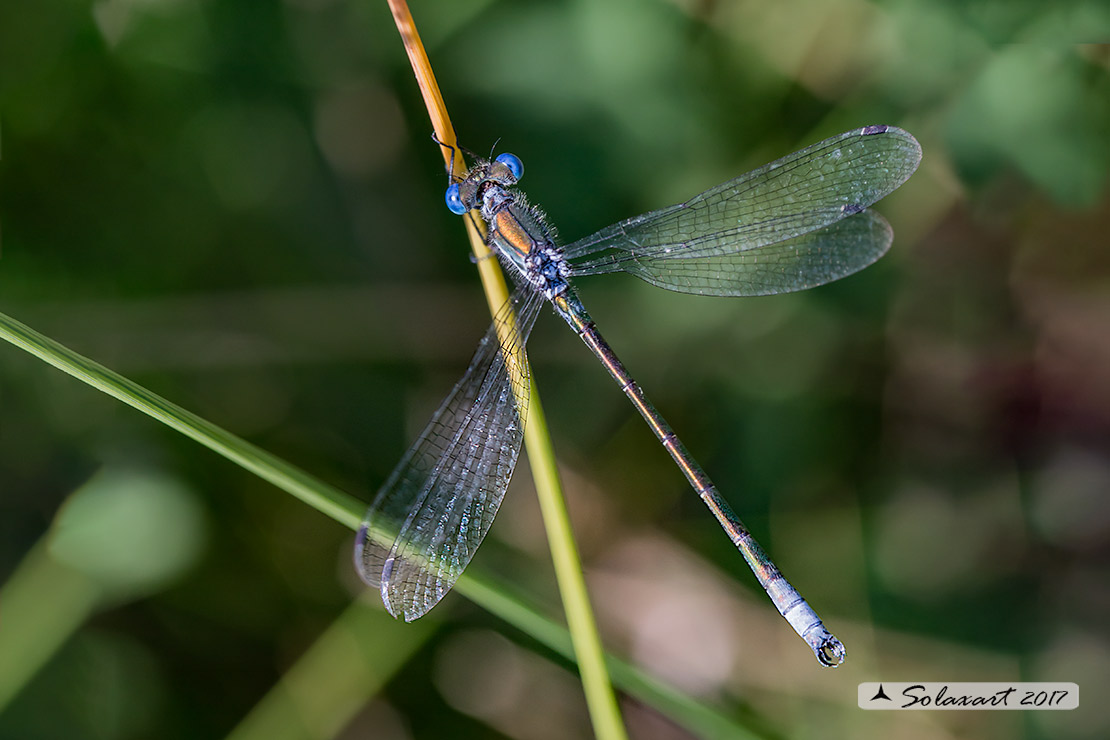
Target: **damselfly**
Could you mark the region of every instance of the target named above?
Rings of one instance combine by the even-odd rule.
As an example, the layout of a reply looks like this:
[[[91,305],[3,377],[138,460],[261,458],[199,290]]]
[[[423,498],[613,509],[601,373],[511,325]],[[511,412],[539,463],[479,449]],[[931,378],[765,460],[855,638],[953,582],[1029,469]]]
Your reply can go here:
[[[520,159],[508,152],[478,163],[448,186],[446,204],[457,215],[477,210],[488,228],[487,243],[514,279],[516,287],[478,347],[469,368],[377,494],[356,540],[355,562],[362,579],[379,590],[388,612],[410,621],[424,615],[454,585],[490,528],[514,470],[523,436],[529,378],[523,347],[543,303],[547,301],[594,353],[646,421],[733,542],[782,615],[814,651],[821,664],[835,666],[844,660],[844,648],[768,557],[605,342],[580,301],[571,280],[579,276],[623,271],[668,290],[718,296],[770,295],[812,288],[849,275],[873,263],[889,249],[893,235],[888,222],[868,207],[903,184],[917,168],[922,150],[912,135],[892,126],[870,126],[835,136],[701,193],[687,202],[631,218],[561,248],[541,211],[513,187],[524,173]]]

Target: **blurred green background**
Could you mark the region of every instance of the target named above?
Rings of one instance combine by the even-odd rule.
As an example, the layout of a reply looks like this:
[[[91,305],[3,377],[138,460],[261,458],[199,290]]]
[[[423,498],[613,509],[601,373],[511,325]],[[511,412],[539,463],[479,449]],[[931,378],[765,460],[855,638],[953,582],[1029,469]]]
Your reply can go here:
[[[879,207],[896,229],[891,255],[861,274],[806,294],[749,300],[676,296],[621,276],[581,281],[582,297],[615,349],[776,560],[849,648],[846,666],[822,671],[754,585],[742,561],[598,364],[557,320],[541,319],[530,345],[606,646],[766,737],[1104,738],[1110,730],[1110,516],[1110,44],[1110,11],[1104,3],[897,0],[440,2],[412,6],[461,141],[480,153],[497,144],[525,160],[525,187],[569,241],[633,214],[667,205],[833,133],[876,122],[904,126],[923,143],[922,169]],[[0,3],[0,309],[367,502],[462,370],[489,320],[460,223],[442,204],[446,177],[408,63],[384,2],[178,0]],[[350,564],[352,533],[234,465],[7,344],[0,369],[0,656],[0,738],[246,737],[569,738],[589,733],[580,686],[566,664],[456,595],[419,626],[396,625],[351,600],[363,591]],[[1082,687],[1078,711],[866,713],[855,707],[856,683],[878,680],[1073,681]],[[557,615],[559,604],[525,461],[476,566],[499,574]],[[633,737],[682,738],[691,735],[647,706],[622,702]],[[250,713],[275,685],[269,722]]]

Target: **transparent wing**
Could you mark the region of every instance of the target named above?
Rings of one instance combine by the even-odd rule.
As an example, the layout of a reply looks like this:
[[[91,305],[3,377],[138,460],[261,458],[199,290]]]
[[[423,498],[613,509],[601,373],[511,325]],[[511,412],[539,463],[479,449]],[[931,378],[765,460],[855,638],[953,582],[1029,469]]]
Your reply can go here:
[[[514,470],[522,440],[529,375],[523,347],[544,298],[528,288],[519,288],[500,312],[482,340],[469,367],[375,497],[360,530],[355,549],[355,565],[364,581],[379,589],[386,608],[393,615],[411,621],[425,614],[456,582],[490,528]],[[505,350],[498,341],[499,327],[512,337]]]
[[[575,276],[624,271],[646,278],[641,266],[647,261],[702,259],[759,249],[791,240],[859,213],[904,183],[915,170],[922,156],[919,144],[909,133],[895,127],[872,126],[837,135],[702,193],[687,202],[631,218],[565,247],[566,258],[578,261],[571,270]],[[648,271],[657,286],[688,292],[686,282],[668,282],[668,272],[658,268]],[[757,260],[729,262],[731,270],[743,272],[745,265],[759,265]],[[857,249],[873,253],[875,245],[857,241]],[[687,272],[677,267],[673,274],[678,278]]]
[[[834,281],[858,271],[878,260],[890,247],[894,235],[888,223],[874,211],[867,210],[811,232],[757,249],[716,256],[685,259],[646,257],[624,263],[623,270],[653,284],[675,291],[705,295],[732,296],[770,295],[803,290]]]

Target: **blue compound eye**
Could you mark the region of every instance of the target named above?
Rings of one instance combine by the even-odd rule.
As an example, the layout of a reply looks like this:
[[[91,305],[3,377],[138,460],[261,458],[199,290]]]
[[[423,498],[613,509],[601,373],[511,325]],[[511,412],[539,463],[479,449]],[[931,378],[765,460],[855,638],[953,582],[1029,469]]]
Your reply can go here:
[[[505,165],[516,180],[519,180],[523,174],[523,164],[519,157],[510,153],[502,153],[495,158],[495,162]]]
[[[466,205],[462,200],[458,183],[453,183],[447,189],[445,195],[445,201],[449,210],[456,215],[464,215],[468,210]]]

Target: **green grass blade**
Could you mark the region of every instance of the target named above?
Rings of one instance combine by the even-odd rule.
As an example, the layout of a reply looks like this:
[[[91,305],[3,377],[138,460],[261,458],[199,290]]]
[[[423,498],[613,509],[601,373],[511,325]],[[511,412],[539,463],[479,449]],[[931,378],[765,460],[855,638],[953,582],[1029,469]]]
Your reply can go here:
[[[193,439],[294,496],[352,530],[358,530],[365,506],[362,502],[152,392],[0,312],[0,337],[72,376],[135,408]],[[667,687],[636,668],[606,655],[605,660],[617,685],[632,696],[664,713],[702,737],[753,737],[752,731],[707,705]],[[495,585],[472,567],[460,579],[454,589],[571,662],[577,662],[569,631],[545,616],[503,585]]]
[[[72,376],[137,409],[202,444],[350,528],[358,529],[364,505],[349,495],[324,483],[256,446],[234,435],[28,327],[17,320],[0,313],[0,337]]]

